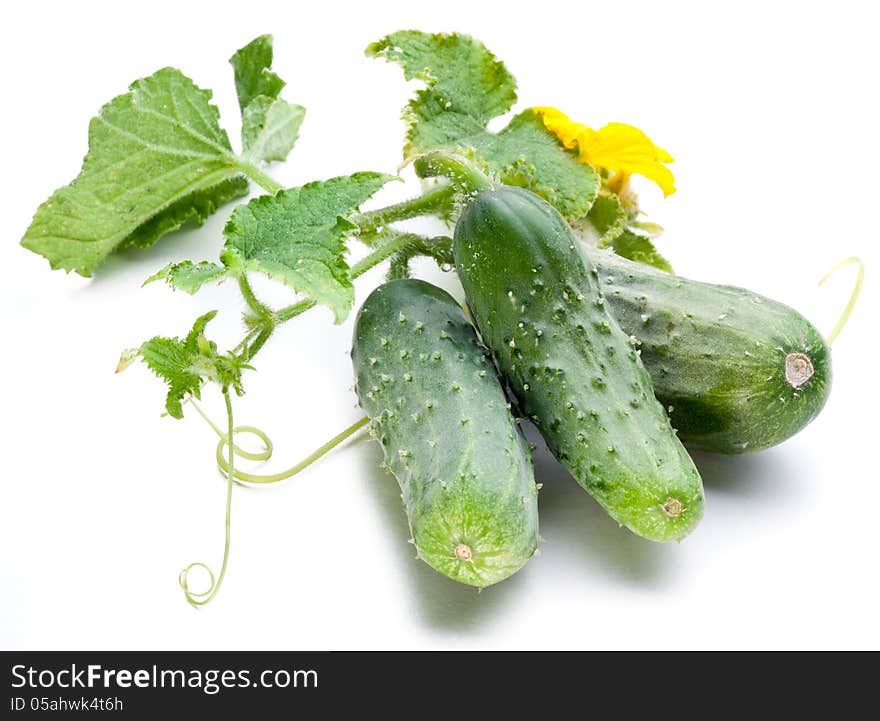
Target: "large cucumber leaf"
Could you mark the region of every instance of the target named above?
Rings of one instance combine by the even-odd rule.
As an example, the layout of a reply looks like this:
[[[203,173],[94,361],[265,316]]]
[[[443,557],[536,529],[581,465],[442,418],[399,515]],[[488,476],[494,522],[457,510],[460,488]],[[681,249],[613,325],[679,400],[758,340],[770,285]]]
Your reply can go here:
[[[114,250],[127,245],[149,246],[164,234],[180,227],[186,221],[201,223],[220,205],[247,192],[247,183],[241,177],[226,133],[219,125],[219,113],[211,101],[211,91],[200,89],[177,69],[167,68],[134,83],[128,92],[111,100],[89,124],[89,150],[78,177],[70,184],[56,191],[37,211],[21,242],[23,246],[48,258],[52,267],[90,276],[97,265]]]

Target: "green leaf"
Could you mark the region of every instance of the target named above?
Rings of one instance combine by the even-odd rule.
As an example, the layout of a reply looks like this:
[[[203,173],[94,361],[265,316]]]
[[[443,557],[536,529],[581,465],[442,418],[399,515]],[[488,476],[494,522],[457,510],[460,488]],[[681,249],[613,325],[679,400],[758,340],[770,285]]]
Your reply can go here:
[[[610,247],[616,254],[634,261],[646,264],[670,273],[672,268],[668,261],[656,250],[650,237],[633,231],[637,224],[631,222],[626,209],[617,196],[607,194],[598,196],[587,216],[573,223],[574,229],[584,242],[603,248]]]
[[[271,70],[273,55],[273,39],[271,35],[263,35],[255,39],[240,49],[231,57],[229,61],[233,68],[236,89],[240,107],[242,111],[257,97],[264,96],[274,99],[278,97],[281,91],[286,84],[280,77]]]
[[[630,222],[630,226],[636,230],[641,232],[651,238],[655,238],[660,236],[664,232],[664,228],[660,225],[656,223],[648,221],[640,221],[636,220]]]
[[[636,234],[629,230],[625,230],[616,238],[610,244],[616,254],[636,262],[643,263],[669,273],[673,272],[672,266],[655,248],[650,239],[645,236]]]
[[[528,188],[540,195],[557,208],[564,217],[571,218],[582,217],[588,212],[597,196],[601,179],[591,166],[578,162],[575,157],[563,148],[556,137],[547,131],[539,117],[532,110],[525,110],[513,118],[507,126],[497,134],[485,133],[482,137],[474,138],[473,142],[478,152],[482,151],[490,167],[499,174],[503,182]]]
[[[598,192],[600,180],[593,167],[578,162],[545,127],[534,112],[527,110],[514,117],[506,128],[496,134],[486,128],[490,120],[507,112],[516,100],[515,80],[502,64],[477,40],[462,34],[431,35],[415,31],[405,31],[390,35],[367,48],[367,54],[400,63],[407,79],[420,79],[426,84],[407,105],[403,115],[408,124],[405,159],[434,150],[472,149],[505,182],[530,188],[552,203],[565,217],[572,219],[585,216]]]
[[[134,83],[128,92],[111,100],[89,124],[89,150],[78,177],[69,185],[56,191],[37,211],[21,242],[23,246],[48,258],[53,269],[60,268],[90,277],[96,266],[115,250],[128,245],[147,247],[163,235],[187,222],[201,223],[220,205],[247,192],[247,184],[239,174],[227,135],[219,126],[219,112],[210,102],[212,92],[201,89],[176,69],[166,68]]]
[[[251,161],[261,161],[268,162],[285,160],[298,138],[299,130],[305,115],[305,110],[302,106],[289,103],[280,99],[273,99],[266,96],[258,96],[242,112],[242,142],[246,158]]]
[[[600,195],[596,199],[589,212],[579,225],[581,231],[589,234],[598,247],[606,247],[612,244],[627,228],[629,220],[626,210],[617,196],[613,195]]]
[[[166,409],[169,415],[178,419],[183,417],[182,402],[188,395],[199,399],[202,385],[213,375],[211,356],[216,350],[215,344],[204,340],[204,333],[207,323],[215,317],[217,311],[211,311],[197,319],[192,329],[184,339],[157,336],[143,343],[138,350],[140,357],[155,374],[167,383]],[[207,356],[202,350],[209,351]]]
[[[237,51],[230,60],[234,70],[235,83],[242,117],[241,137],[244,157],[249,162],[284,161],[295,144],[306,111],[302,106],[289,103],[279,98],[279,94],[286,84],[271,68],[273,57],[273,41],[271,35],[262,35]]]
[[[196,227],[200,226],[221,206],[231,200],[248,195],[248,181],[243,177],[237,176],[221,182],[203,192],[198,192],[183,198],[155,215],[133,231],[124,244],[120,248],[132,246],[143,248],[148,248],[164,235],[179,229],[186,223],[190,223]]]
[[[503,65],[478,40],[463,34],[428,34],[417,31],[401,31],[390,35],[368,47],[365,53],[401,64],[406,80],[417,78],[426,84],[408,104],[405,115],[410,125],[408,135],[409,143],[404,150],[407,157],[452,144],[459,138],[480,131],[491,119],[508,111],[516,100],[516,81]]]
[[[330,308],[338,324],[345,319],[353,303],[354,292],[344,255],[346,250],[345,240],[357,228],[347,217],[394,176],[371,172],[363,172],[284,190],[273,196],[261,196],[238,208],[232,213],[224,231],[226,242],[221,260],[231,272],[256,271],[283,282],[294,290]]]
[[[163,280],[174,289],[179,289],[191,295],[195,294],[203,285],[220,280],[227,275],[227,268],[217,264],[205,261],[197,263],[187,260],[180,263],[170,264],[145,280],[144,285],[160,280]]]

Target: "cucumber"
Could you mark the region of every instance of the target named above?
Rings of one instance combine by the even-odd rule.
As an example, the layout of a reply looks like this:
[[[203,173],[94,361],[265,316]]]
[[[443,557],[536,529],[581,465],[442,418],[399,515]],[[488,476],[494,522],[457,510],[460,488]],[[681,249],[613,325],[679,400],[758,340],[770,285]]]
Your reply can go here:
[[[763,449],[782,442],[806,426],[822,410],[831,388],[831,352],[821,333],[799,313],[783,304],[741,288],[713,285],[680,278],[595,248],[583,248],[585,260],[598,275],[606,303],[625,332],[639,339],[641,358],[652,379],[655,394],[668,411],[680,438],[691,448],[729,454],[738,454]]]
[[[606,308],[597,278],[586,270],[570,227],[553,207],[527,190],[504,186],[476,193],[461,213],[454,232],[454,258],[471,313],[522,411],[534,422],[551,452],[617,521],[639,535],[654,541],[680,540],[694,528],[702,515],[704,500],[701,478],[654,395],[651,381],[627,335]]]
[[[437,571],[457,581],[482,588],[505,579],[521,568],[536,551],[538,532],[537,491],[529,449],[511,413],[495,369],[458,303],[446,292],[420,280],[401,279],[382,284],[365,301],[356,318],[352,355],[359,403],[370,418],[373,433],[382,445],[386,464],[399,482],[417,555]]]

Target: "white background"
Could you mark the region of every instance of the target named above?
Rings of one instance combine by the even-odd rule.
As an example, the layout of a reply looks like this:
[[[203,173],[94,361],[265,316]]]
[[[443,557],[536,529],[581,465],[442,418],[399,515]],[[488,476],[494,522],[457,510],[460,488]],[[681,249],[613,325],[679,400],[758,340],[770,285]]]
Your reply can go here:
[[[877,23],[869,3],[543,3],[518,10],[513,3],[260,3],[17,3],[6,7],[0,31],[3,159],[0,260],[3,315],[0,490],[0,648],[181,649],[879,647],[877,345],[878,192]],[[237,108],[227,57],[258,33],[275,33],[276,69],[289,84],[284,96],[309,108],[301,137],[288,163],[269,171],[288,186],[363,169],[395,171],[404,134],[399,111],[412,92],[397,67],[363,57],[364,46],[392,30],[407,28],[468,32],[484,41],[519,79],[520,107],[553,104],[594,127],[615,120],[640,126],[674,155],[679,192],[666,200],[645,184],[643,204],[668,231],[659,244],[681,275],[747,286],[797,307],[823,329],[830,328],[847,298],[853,274],[845,272],[820,290],[815,283],[838,259],[858,253],[868,264],[866,288],[855,314],[834,348],[835,386],[826,410],[809,428],[781,447],[743,458],[697,456],[708,493],[705,520],[682,545],[653,545],[619,529],[552,459],[538,458],[543,552],[514,578],[481,593],[448,581],[414,558],[395,481],[379,471],[380,449],[365,439],[353,442],[287,484],[261,490],[235,489],[232,555],[226,584],[212,605],[198,612],[187,605],[176,582],[177,570],[197,559],[218,567],[222,545],[224,484],[213,466],[214,436],[192,412],[183,422],[161,417],[164,387],[140,365],[114,376],[119,351],[155,334],[182,334],[200,312],[221,309],[212,331],[231,346],[238,339],[240,300],[232,284],[209,288],[195,297],[139,282],[169,260],[216,258],[228,206],[201,229],[167,237],[151,250],[115,256],[90,281],[58,272],[17,244],[36,206],[80,169],[89,117],[133,80],[167,64],[180,67],[199,84],[213,89],[231,138],[238,139]],[[289,324],[266,347],[236,409],[237,421],[264,426],[278,444],[272,470],[285,467],[357,418],[348,356],[351,321],[338,328],[318,309]],[[412,178],[378,197],[384,202],[417,190]],[[423,275],[457,292],[455,279],[425,265]],[[358,282],[359,300],[382,278],[376,271]],[[259,284],[274,304],[288,301],[286,290]],[[219,399],[210,393],[205,406],[219,419]]]

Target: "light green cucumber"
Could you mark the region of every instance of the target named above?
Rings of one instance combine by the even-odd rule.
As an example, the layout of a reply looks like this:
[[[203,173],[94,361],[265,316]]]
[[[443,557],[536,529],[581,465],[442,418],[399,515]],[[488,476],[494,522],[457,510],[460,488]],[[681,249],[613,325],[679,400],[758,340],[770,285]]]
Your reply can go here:
[[[655,398],[650,379],[629,339],[605,306],[597,277],[586,269],[570,227],[553,207],[526,189],[500,186],[473,194],[457,222],[454,240],[455,261],[470,311],[522,411],[535,423],[553,454],[612,517],[638,535],[656,541],[680,540],[694,529],[702,515],[704,502],[701,479],[687,452],[677,438],[661,405]]]
[[[493,365],[458,303],[446,292],[421,280],[395,280],[378,287],[365,301],[356,318],[352,354],[358,398],[383,449],[386,464],[399,483],[417,555],[437,571],[457,581],[482,588],[498,582],[519,570],[536,551],[538,532],[537,492],[529,450],[512,415]]]

